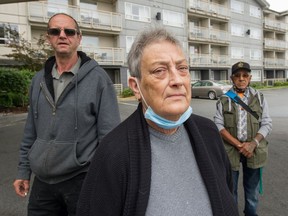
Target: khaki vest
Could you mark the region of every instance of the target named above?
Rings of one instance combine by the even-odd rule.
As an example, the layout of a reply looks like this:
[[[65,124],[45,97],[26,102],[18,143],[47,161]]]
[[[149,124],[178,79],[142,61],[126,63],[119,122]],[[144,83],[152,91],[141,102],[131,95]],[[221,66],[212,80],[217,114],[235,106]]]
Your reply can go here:
[[[222,96],[219,101],[222,103],[223,110],[224,124],[225,129],[229,132],[232,136],[237,138],[237,131],[238,113],[237,106],[231,99],[226,96]],[[260,102],[258,98],[257,93],[254,97],[251,93],[250,95],[248,104],[251,109],[257,113],[259,117],[259,121],[249,113],[247,113],[247,142],[251,141],[256,135],[260,127],[262,115],[262,107],[260,106]],[[259,168],[264,166],[266,162],[268,154],[268,144],[267,140],[263,139],[255,150],[253,156],[247,160],[247,166],[254,169]],[[236,148],[227,142],[223,138],[224,145],[232,166],[232,170],[237,171],[240,167],[240,154]],[[258,93],[261,94],[261,98],[263,101],[263,97],[262,93]]]

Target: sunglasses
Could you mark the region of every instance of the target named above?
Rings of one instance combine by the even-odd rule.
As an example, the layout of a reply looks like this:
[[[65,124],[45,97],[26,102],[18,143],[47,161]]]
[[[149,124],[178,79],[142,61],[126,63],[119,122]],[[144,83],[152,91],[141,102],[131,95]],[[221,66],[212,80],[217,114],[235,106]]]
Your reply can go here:
[[[63,29],[59,28],[50,28],[47,30],[47,34],[53,36],[59,36],[61,34],[61,30],[63,30],[67,37],[68,36],[75,36],[76,32],[78,35],[79,33],[76,29],[62,28]]]
[[[243,78],[247,78],[251,75],[247,73],[235,73],[234,75],[233,73],[233,77],[240,78],[242,75]]]

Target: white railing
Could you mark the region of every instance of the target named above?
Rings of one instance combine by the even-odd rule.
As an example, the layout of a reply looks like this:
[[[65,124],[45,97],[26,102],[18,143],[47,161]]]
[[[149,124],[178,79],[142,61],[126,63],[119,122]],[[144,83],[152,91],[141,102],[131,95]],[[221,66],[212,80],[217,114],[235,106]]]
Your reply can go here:
[[[209,40],[210,41],[222,43],[230,43],[230,33],[227,31],[220,30],[203,27],[195,27],[190,29],[189,30],[189,39]]]
[[[230,59],[228,55],[223,55],[205,54],[193,54],[195,55],[190,55],[190,66],[193,67],[209,66],[220,67],[229,67],[230,65]]]
[[[46,2],[28,2],[28,17],[30,21],[47,23],[50,17],[56,13],[62,12],[66,13],[70,15],[79,23],[80,27],[87,27],[97,29],[102,29],[114,31],[122,31],[122,16],[120,13],[108,12],[109,11],[92,10],[80,8],[79,6],[75,6],[59,4],[49,4]]]
[[[286,31],[288,29],[288,25],[284,22],[277,21],[267,18],[264,19],[264,24],[266,28],[271,28],[275,30],[284,31]]]
[[[210,2],[198,0],[189,0],[189,9],[194,11],[197,12],[204,13],[208,13],[209,15],[216,16],[224,17],[226,19],[230,18],[230,9],[228,9],[228,7],[224,5]]]
[[[266,38],[265,40],[264,38],[264,47],[267,48],[282,49],[280,50],[284,49],[283,50],[288,48],[287,42],[283,40],[278,40]]]
[[[125,54],[123,49],[122,48],[108,47],[99,47],[101,48],[91,47],[79,46],[78,50],[85,52],[90,58],[94,59],[101,65],[124,65],[125,58]],[[30,43],[32,48],[36,49],[40,47],[35,43]],[[51,46],[47,43],[45,47],[45,49],[49,49],[50,47]],[[38,53],[41,54],[41,52]],[[46,55],[45,58],[47,58]]]
[[[94,59],[101,65],[124,65],[125,58],[125,54],[123,49],[122,48],[106,47],[95,48],[91,47],[80,46],[79,49],[80,50],[84,52],[90,57]]]
[[[274,58],[264,58],[264,67],[267,68],[288,68],[288,61],[284,59]]]

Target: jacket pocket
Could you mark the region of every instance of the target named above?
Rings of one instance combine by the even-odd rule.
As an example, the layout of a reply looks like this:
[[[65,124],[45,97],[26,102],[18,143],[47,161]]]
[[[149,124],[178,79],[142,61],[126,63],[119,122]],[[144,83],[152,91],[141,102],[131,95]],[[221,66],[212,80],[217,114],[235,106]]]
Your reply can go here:
[[[28,154],[29,162],[30,160],[30,165],[32,172],[39,176],[44,177],[44,178],[62,175],[73,172],[86,164],[80,164],[76,156],[76,147],[77,143],[72,141],[71,142],[67,141],[57,141],[53,140],[49,141],[43,140],[38,138],[33,145],[31,149]]]

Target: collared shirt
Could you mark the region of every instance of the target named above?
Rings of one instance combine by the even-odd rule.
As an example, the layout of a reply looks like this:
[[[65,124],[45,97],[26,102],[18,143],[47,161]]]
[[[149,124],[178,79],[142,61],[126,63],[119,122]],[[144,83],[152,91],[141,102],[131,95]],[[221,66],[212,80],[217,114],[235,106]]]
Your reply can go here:
[[[247,111],[239,104],[237,104],[238,110],[238,114],[239,120],[237,124],[237,136],[238,140],[243,141],[243,142],[247,140]],[[249,88],[247,88],[247,90],[243,93],[237,93],[237,94],[246,105],[248,105],[249,97]]]
[[[260,133],[264,138],[269,134],[271,133],[272,129],[272,120],[269,114],[268,104],[265,98],[264,97],[262,102],[262,99],[260,104],[262,108],[262,113],[261,126],[258,132],[256,133]],[[218,102],[220,103],[217,103],[217,108],[216,112],[214,116],[214,121],[217,126],[219,131],[220,131],[223,129],[225,129],[224,124],[224,119],[222,107],[222,103]],[[250,87],[249,88],[249,92],[253,95],[260,98],[259,93],[258,91]],[[231,104],[231,99],[227,98],[230,102]]]
[[[76,63],[69,71],[65,71],[60,75],[57,70],[57,67],[56,62],[54,65],[52,69],[53,84],[54,90],[55,101],[56,103],[61,94],[66,87],[71,81],[76,73],[78,73],[78,71],[80,67],[81,62],[81,58],[78,57],[78,59]]]

